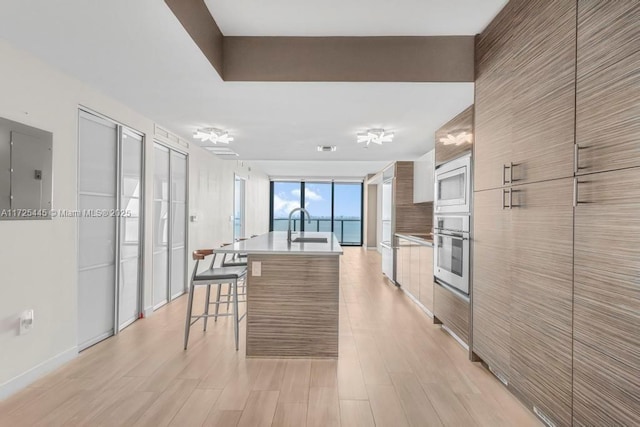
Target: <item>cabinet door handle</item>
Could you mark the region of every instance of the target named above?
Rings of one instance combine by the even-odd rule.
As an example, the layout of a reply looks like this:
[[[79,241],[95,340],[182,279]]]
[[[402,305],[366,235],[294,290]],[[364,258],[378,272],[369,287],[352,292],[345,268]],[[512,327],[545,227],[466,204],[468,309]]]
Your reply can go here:
[[[508,164],[510,165],[504,164],[503,163],[502,178],[502,185],[510,184],[512,181],[512,175],[513,163]],[[509,169],[509,180],[507,180],[506,175],[506,170]]]
[[[512,207],[512,190],[513,189],[510,188],[506,189],[502,189],[502,209],[511,209]],[[508,203],[506,206],[505,203],[505,195],[508,195]]]

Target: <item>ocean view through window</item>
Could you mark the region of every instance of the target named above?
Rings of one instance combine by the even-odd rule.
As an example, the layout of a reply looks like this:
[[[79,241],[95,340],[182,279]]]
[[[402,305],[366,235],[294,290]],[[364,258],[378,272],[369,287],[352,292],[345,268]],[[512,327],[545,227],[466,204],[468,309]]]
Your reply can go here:
[[[311,222],[306,218],[302,219],[299,213],[294,214],[292,221],[292,231],[319,231],[334,232],[341,245],[362,246],[362,230],[363,190],[361,182],[311,182],[271,181],[271,198],[270,227],[272,231],[286,231],[288,227],[288,218],[290,210],[300,207],[305,207],[311,215]]]

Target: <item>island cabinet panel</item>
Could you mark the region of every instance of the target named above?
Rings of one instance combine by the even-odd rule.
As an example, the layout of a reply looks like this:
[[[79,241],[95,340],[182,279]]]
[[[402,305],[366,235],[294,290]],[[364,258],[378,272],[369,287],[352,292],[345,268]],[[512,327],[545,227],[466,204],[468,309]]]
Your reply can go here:
[[[586,174],[594,172],[640,166],[640,81],[640,8],[640,1],[580,0],[578,6],[576,126],[576,141],[578,145],[578,174]]]
[[[508,194],[506,188],[475,192],[474,198],[473,277],[472,335],[473,343],[472,350],[489,365],[492,370],[504,381],[509,379],[511,351],[511,259],[512,255],[511,210],[502,208],[508,205]]]
[[[247,297],[247,357],[259,357],[338,358],[339,256],[256,254],[250,254],[248,258]],[[261,266],[259,274],[254,268],[259,261]]]
[[[576,425],[640,425],[640,167],[594,174],[578,178],[575,220],[574,323],[574,420]]]
[[[419,245],[420,258],[419,271],[420,269],[419,280],[419,300],[432,314],[434,309],[434,293],[433,258],[433,248],[428,246]]]
[[[571,426],[572,351],[573,248],[573,177],[559,180],[549,181],[513,187],[511,221],[512,239],[511,273],[510,386],[530,407],[535,406],[558,426]]]

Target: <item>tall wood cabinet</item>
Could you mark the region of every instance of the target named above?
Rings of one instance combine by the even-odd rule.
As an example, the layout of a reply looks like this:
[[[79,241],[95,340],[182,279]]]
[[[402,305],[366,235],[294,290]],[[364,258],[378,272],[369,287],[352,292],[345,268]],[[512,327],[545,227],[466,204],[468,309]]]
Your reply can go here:
[[[572,351],[573,199],[573,178],[567,178],[512,187],[510,247],[511,251],[510,362],[510,388],[524,400],[552,419],[558,425],[571,425]]]
[[[509,203],[508,190],[496,189],[475,193],[474,198],[473,274],[472,315],[472,350],[485,361],[503,382],[508,382],[510,373],[510,337],[511,323],[510,318],[511,296],[511,246],[513,242],[511,238],[511,211],[508,207]]]
[[[577,172],[581,174],[640,166],[640,81],[640,8],[639,1],[580,0],[578,4],[577,75],[576,112]]]
[[[534,1],[512,0],[501,12],[496,20],[479,36],[476,49],[475,149],[474,154],[474,187],[476,191],[532,182],[573,176],[575,83],[575,23],[576,5],[571,1]]]
[[[578,5],[576,124],[576,172],[577,176],[575,221],[574,326],[573,415],[574,425],[640,425],[640,114],[640,44],[640,3],[635,1],[579,0]]]
[[[477,39],[476,52],[475,148],[472,313],[472,350],[487,363],[501,380],[536,413],[556,425],[640,425],[640,196],[640,44],[640,2],[633,1],[585,0],[512,0]]]

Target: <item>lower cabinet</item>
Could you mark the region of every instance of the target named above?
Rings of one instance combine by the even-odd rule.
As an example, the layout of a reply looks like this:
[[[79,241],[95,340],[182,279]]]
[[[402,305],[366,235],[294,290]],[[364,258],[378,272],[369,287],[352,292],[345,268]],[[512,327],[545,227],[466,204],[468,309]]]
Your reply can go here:
[[[568,178],[475,193],[474,227],[473,328],[473,351],[484,360],[500,379],[533,410],[558,426],[571,425],[572,361],[573,229],[573,178]]]
[[[550,419],[556,426],[571,425],[572,385],[572,320],[573,264],[573,178],[563,179],[524,185],[512,188],[512,212],[511,223],[512,247],[511,266],[510,387],[532,408]]]
[[[434,277],[433,268],[433,247],[425,246],[422,245],[418,247],[420,261],[419,268],[420,273],[419,286],[419,300],[432,314],[434,309],[434,282],[433,275]]]
[[[469,301],[459,295],[435,282],[434,287],[434,316],[445,326],[449,329],[465,343],[468,344],[469,340]]]
[[[472,258],[473,268],[472,349],[503,382],[509,382],[511,351],[511,253],[511,210],[502,208],[508,204],[508,196],[503,189],[475,192],[474,197],[474,229]]]
[[[400,237],[397,237],[396,252],[396,283],[401,286],[404,291],[410,294],[432,313],[433,311],[433,247]]]
[[[600,425],[640,426],[640,167],[589,175],[578,179],[575,218],[574,328],[573,401],[573,420],[575,425],[583,426]]]

